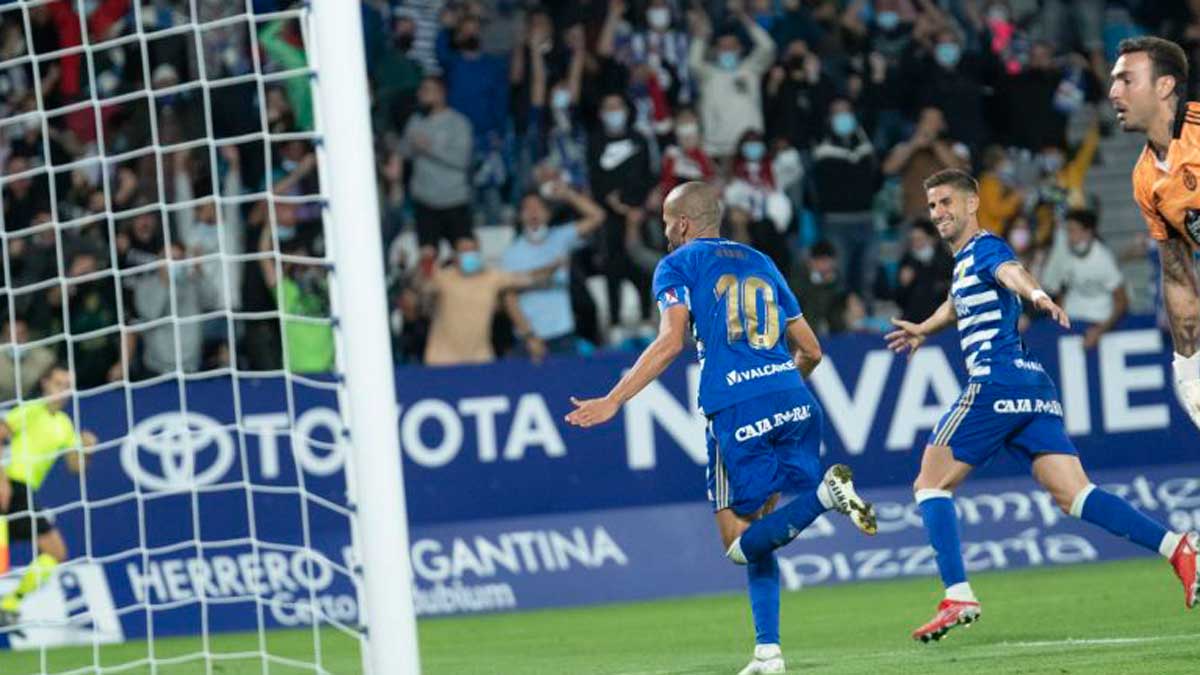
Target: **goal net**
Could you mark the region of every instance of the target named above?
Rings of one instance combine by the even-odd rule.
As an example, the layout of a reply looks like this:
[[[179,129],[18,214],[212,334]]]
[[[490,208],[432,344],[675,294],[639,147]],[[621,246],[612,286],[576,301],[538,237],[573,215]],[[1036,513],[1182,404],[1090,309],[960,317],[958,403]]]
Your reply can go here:
[[[331,159],[317,44],[313,32],[326,29],[307,2],[232,0],[21,0],[0,5],[0,183],[3,296],[0,300],[0,398],[8,435],[2,461],[13,496],[0,535],[1,598],[0,670],[9,673],[357,672],[371,663],[362,551],[351,447],[360,444],[351,384],[371,378],[353,376],[346,327],[384,307],[346,307],[343,297],[383,298],[345,287],[328,200],[339,176],[372,171],[369,149],[354,172]],[[373,467],[399,480],[399,456]],[[413,649],[401,634],[376,633],[397,649]],[[343,12],[358,22],[357,3],[327,2]],[[391,386],[390,356],[374,364]],[[373,253],[369,236],[362,252],[343,249],[342,258]],[[403,506],[372,517],[403,520]],[[364,78],[338,64],[337,78]],[[379,399],[384,420],[395,398]],[[407,585],[407,572],[388,570]],[[408,565],[399,545],[393,559]]]

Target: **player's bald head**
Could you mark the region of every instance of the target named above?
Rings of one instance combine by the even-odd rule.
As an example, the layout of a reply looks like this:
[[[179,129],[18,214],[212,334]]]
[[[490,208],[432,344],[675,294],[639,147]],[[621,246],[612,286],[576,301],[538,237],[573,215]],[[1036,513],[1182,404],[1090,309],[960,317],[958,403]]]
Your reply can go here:
[[[697,237],[718,235],[721,218],[721,207],[720,194],[716,188],[705,183],[697,181],[690,181],[677,186],[667,195],[663,205],[663,218],[665,233],[669,246],[672,250]]]
[[[696,227],[706,230],[718,230],[721,214],[720,194],[715,187],[699,181],[691,181],[679,185],[670,192],[664,202],[664,216],[673,217],[687,217]]]

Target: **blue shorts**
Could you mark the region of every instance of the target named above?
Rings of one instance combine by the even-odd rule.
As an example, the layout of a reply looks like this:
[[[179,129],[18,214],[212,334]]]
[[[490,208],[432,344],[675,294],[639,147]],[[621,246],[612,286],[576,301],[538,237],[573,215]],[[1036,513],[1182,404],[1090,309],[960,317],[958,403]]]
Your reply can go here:
[[[1055,387],[1025,387],[973,382],[969,383],[954,406],[942,417],[930,435],[929,445],[949,446],[955,459],[974,466],[986,464],[1002,449],[1007,448],[1019,457],[1030,460],[1041,454],[1079,454],[1065,431],[1062,408]]]
[[[707,430],[708,462],[706,473],[708,497],[715,511],[731,508],[737,515],[750,515],[761,509],[771,495],[783,491],[793,492],[816,486],[822,478],[820,453],[824,412],[808,389],[793,389],[766,394],[723,409],[710,416]]]

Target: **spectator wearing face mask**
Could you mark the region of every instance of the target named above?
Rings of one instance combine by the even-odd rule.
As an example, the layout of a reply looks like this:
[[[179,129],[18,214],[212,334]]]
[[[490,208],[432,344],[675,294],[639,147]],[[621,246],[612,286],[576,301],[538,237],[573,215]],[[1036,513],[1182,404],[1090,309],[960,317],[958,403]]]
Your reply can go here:
[[[561,182],[552,182],[546,191],[550,200],[565,203],[579,215],[579,219],[551,227],[549,206],[542,194],[532,192],[525,195],[520,205],[521,232],[504,253],[502,261],[503,270],[514,273],[531,272],[570,257],[604,222],[605,213],[597,203]],[[576,329],[569,285],[569,270],[559,266],[547,286],[519,291],[511,290],[505,293],[506,308],[514,324],[514,331],[526,353],[537,362],[547,353],[555,354],[574,353],[576,349]]]
[[[409,192],[412,198],[424,273],[431,271],[440,241],[445,240],[454,246],[472,237],[472,217],[469,207],[473,193],[468,174],[471,163],[472,147],[471,125],[465,116],[447,106],[444,83],[437,77],[427,77],[417,91],[422,111],[410,119],[405,129],[400,147],[401,154],[413,161],[413,169]]]
[[[740,137],[748,130],[764,130],[760,81],[774,60],[775,46],[769,34],[760,27],[739,2],[735,17],[753,42],[753,49],[745,56],[740,39],[732,31],[719,34],[713,44],[716,55],[712,62],[705,57],[712,31],[711,23],[702,10],[694,9],[689,16],[692,38],[688,62],[699,87],[699,109],[705,134],[706,151],[715,158],[728,159],[735,154]]]
[[[324,373],[334,369],[335,347],[331,317],[327,274],[319,262],[306,263],[298,262],[294,258],[312,258],[312,251],[304,240],[293,237],[285,239],[276,225],[274,237],[279,240],[279,252],[294,259],[286,262],[278,261],[273,257],[260,257],[259,268],[265,287],[273,297],[273,304],[284,317],[281,336],[284,347],[280,364],[291,373]],[[275,251],[271,225],[265,223],[260,230],[259,251],[264,254]],[[261,360],[263,355],[255,353],[252,346],[252,360],[259,360],[262,366],[278,367],[276,363]],[[273,319],[270,324],[278,325]]]
[[[1087,207],[1088,199],[1084,189],[1088,172],[1095,157],[1100,138],[1099,126],[1097,122],[1091,128],[1078,148],[1069,158],[1062,148],[1057,146],[1047,146],[1041,149],[1037,161],[1040,176],[1035,193],[1029,197],[1033,203],[1036,231],[1036,240],[1039,246],[1049,246],[1054,236],[1054,229],[1061,215],[1071,209],[1081,209]]]
[[[786,277],[792,267],[790,246],[784,235],[792,222],[793,210],[791,202],[780,188],[776,173],[776,159],[770,151],[760,133],[750,130],[743,135],[730,181],[722,193],[725,203],[731,207],[735,206],[747,214],[751,236],[749,243],[770,256]]]
[[[816,333],[825,335],[845,332],[849,325],[848,316],[851,305],[856,303],[852,294],[846,290],[838,273],[837,251],[829,241],[819,241],[812,246],[806,260],[797,266],[790,285],[804,301],[804,315]]]
[[[693,181],[711,182],[717,178],[717,167],[704,149],[699,119],[691,109],[683,109],[676,114],[674,125],[674,143],[669,144],[663,154],[661,177],[658,185],[656,202],[660,203],[671,190],[682,182]]]
[[[955,261],[941,241],[936,229],[929,220],[923,219],[915,222],[909,233],[907,248],[899,263],[898,283],[896,291],[896,301],[901,311],[901,318],[908,321],[922,321],[933,313],[945,300],[949,291]]]
[[[1062,306],[1072,320],[1091,324],[1085,331],[1084,346],[1089,349],[1095,347],[1103,334],[1111,330],[1125,314],[1128,308],[1128,298],[1124,286],[1124,280],[1113,253],[1097,235],[1097,222],[1095,213],[1089,210],[1072,210],[1066,217],[1068,247],[1057,250],[1052,254],[1042,278],[1044,288],[1063,302]]]
[[[941,110],[934,107],[927,107],[922,110],[914,133],[910,139],[894,147],[883,162],[882,169],[886,175],[897,175],[901,178],[904,218],[915,219],[924,217],[928,211],[923,181],[929,176],[938,171],[949,168],[968,168],[968,152],[965,146],[948,138],[945,119]]]
[[[784,138],[795,148],[807,148],[822,135],[825,123],[825,112],[837,92],[830,78],[823,73],[821,59],[809,50],[807,43],[801,40],[794,40],[788,46],[785,58],[772,68],[767,78],[765,96],[767,136],[771,138]]]
[[[563,174],[572,186],[585,187],[587,179],[587,147],[586,134],[579,116],[578,104],[580,99],[583,69],[587,57],[581,35],[572,34],[568,42],[571,47],[571,58],[564,77],[554,78],[541,50],[530,50],[529,106],[528,127],[524,134],[524,149],[521,159],[521,177],[528,176],[531,169],[535,171],[550,167]]]
[[[812,172],[819,202],[815,205],[823,221],[824,234],[837,249],[840,262],[840,275],[851,292],[862,294],[873,285],[877,257],[872,208],[875,194],[881,184],[881,173],[874,147],[863,130],[859,127],[853,107],[846,98],[834,99],[830,107],[828,133],[812,152]]]
[[[984,114],[985,86],[994,79],[993,72],[998,66],[988,51],[985,55],[986,63],[978,53],[964,51],[963,40],[954,28],[948,25],[935,32],[932,40],[917,45],[927,53],[925,57],[916,61],[919,69],[909,81],[915,84],[915,103],[918,108],[937,107],[943,114],[949,135],[972,148],[979,148],[987,139],[989,132]]]
[[[200,263],[185,260],[186,255],[181,244],[173,243],[166,250],[166,255],[158,262],[157,269],[135,276],[133,280],[133,306],[139,320],[150,322],[169,316],[175,320],[165,323],[159,322],[139,334],[142,344],[142,366],[148,374],[155,375],[173,372],[194,372],[200,369],[202,361],[202,325],[200,321],[187,318],[222,308],[221,279],[210,277],[211,271]]]
[[[1045,259],[1046,251],[1036,246],[1034,240],[1033,229],[1028,218],[1024,215],[1019,214],[1008,222],[1002,235],[1009,244],[1017,258],[1026,269],[1036,277],[1040,278]]]
[[[501,293],[507,290],[525,289],[549,280],[561,261],[532,273],[517,273],[486,267],[476,241],[472,240],[462,246],[451,264],[437,269],[421,287],[422,294],[430,297],[433,307],[424,360],[425,365],[450,365],[492,362],[495,358],[491,332]]]
[[[695,98],[691,72],[688,66],[688,53],[689,39],[686,32],[676,29],[672,3],[667,0],[649,0],[644,15],[644,23],[634,22],[641,27],[631,30],[619,30],[614,37],[614,56],[618,62],[631,69],[640,66],[647,66],[658,87],[674,105],[690,105]],[[609,3],[610,16],[615,12],[619,17],[624,11],[625,0],[616,0]]]
[[[1060,99],[1060,93],[1071,91],[1074,98],[1096,99],[1102,88],[1089,71],[1073,71],[1084,76],[1082,82],[1072,78],[1064,84],[1066,74],[1062,64],[1055,61],[1055,48],[1052,43],[1039,41],[1032,46],[1026,67],[1017,74],[1009,76],[1000,83],[995,99],[1000,107],[1000,118],[1003,122],[1005,137],[1010,145],[1036,152],[1046,147],[1064,147],[1068,141],[1066,132],[1069,113],[1083,101]]]
[[[443,16],[444,30],[439,34],[437,42],[437,55],[446,87],[446,101],[450,107],[466,116],[469,121],[476,153],[481,154],[493,147],[506,131],[508,121],[509,97],[509,75],[507,62],[504,58],[484,53],[481,46],[481,26],[479,17],[461,11],[448,11]]]
[[[373,117],[375,133],[379,134],[389,131],[398,132],[404,128],[408,118],[417,107],[417,90],[425,73],[421,62],[411,54],[416,34],[416,25],[410,16],[400,16],[394,21],[393,30],[387,41],[388,47],[380,51],[371,71],[372,88],[374,103]]]
[[[645,218],[644,206],[650,191],[657,182],[651,170],[648,149],[644,138],[629,128],[629,108],[620,94],[608,94],[602,98],[599,114],[602,128],[589,141],[589,176],[592,193],[605,209],[606,215],[601,251],[603,259],[602,269],[605,275],[610,322],[616,324],[622,315],[621,283],[628,279],[639,289],[640,315],[643,320],[649,319],[653,305],[649,291],[650,275],[632,263],[627,253],[627,233],[640,227]]]
[[[983,153],[983,163],[984,169],[979,178],[979,192],[980,204],[978,214],[980,224],[984,229],[1002,237],[1007,230],[1009,222],[1022,211],[1025,201],[1025,191],[1017,184],[1015,164],[1001,146],[989,146]]]

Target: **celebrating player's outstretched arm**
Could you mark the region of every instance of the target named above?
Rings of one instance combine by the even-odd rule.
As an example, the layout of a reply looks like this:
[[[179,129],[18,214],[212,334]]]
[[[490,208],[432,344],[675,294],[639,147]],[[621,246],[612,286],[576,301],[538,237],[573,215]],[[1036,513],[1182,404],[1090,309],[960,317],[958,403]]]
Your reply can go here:
[[[830,509],[848,516],[857,528],[870,535],[877,531],[874,510],[856,494],[850,468],[837,464],[823,471],[820,456],[823,410],[801,376],[807,376],[822,361],[821,347],[789,286],[771,259],[753,248],[719,237],[721,208],[718,190],[701,182],[689,182],[674,188],[664,201],[663,218],[670,253],[657,264],[652,288],[662,313],[660,334],[605,397],[571,401],[577,408],[565,417],[569,423],[586,428],[610,420],[622,405],[660,375],[682,350],[689,323],[696,338],[701,364],[698,402],[707,418],[707,486],[723,548],[731,561],[746,566],[756,635],[754,658],[740,675],[785,672],[779,641],[779,570],[774,553]],[[798,495],[777,510],[781,492]]]
[[[1200,161],[1200,103],[1185,100],[1189,66],[1184,50],[1170,41],[1151,36],[1122,40],[1118,49],[1120,55],[1114,65],[1109,96],[1123,130],[1145,134],[1147,142],[1132,174],[1133,192],[1151,236],[1158,243],[1164,305],[1170,326],[1175,352],[1173,365],[1177,398],[1196,425],[1200,427],[1200,285],[1197,281],[1194,252],[1200,241],[1200,192],[1196,192]]]
[[[954,323],[956,316],[952,302],[948,299],[924,321],[919,324],[895,318],[891,322],[898,328],[885,336],[889,349],[897,353],[908,351],[910,357],[924,342],[928,336],[935,334]]]
[[[621,406],[659,376],[682,351],[690,315],[686,307],[677,305],[663,310],[657,337],[643,352],[635,364],[604,397],[583,400],[572,396],[570,400],[577,408],[565,417],[569,423],[579,426],[588,427],[606,422],[614,416]]]
[[[1018,261],[1009,261],[998,266],[994,274],[997,281],[1004,287],[1016,293],[1020,298],[1031,303],[1037,309],[1047,314],[1063,328],[1070,329],[1070,321],[1064,310],[1056,304],[1040,286],[1034,277]]]

